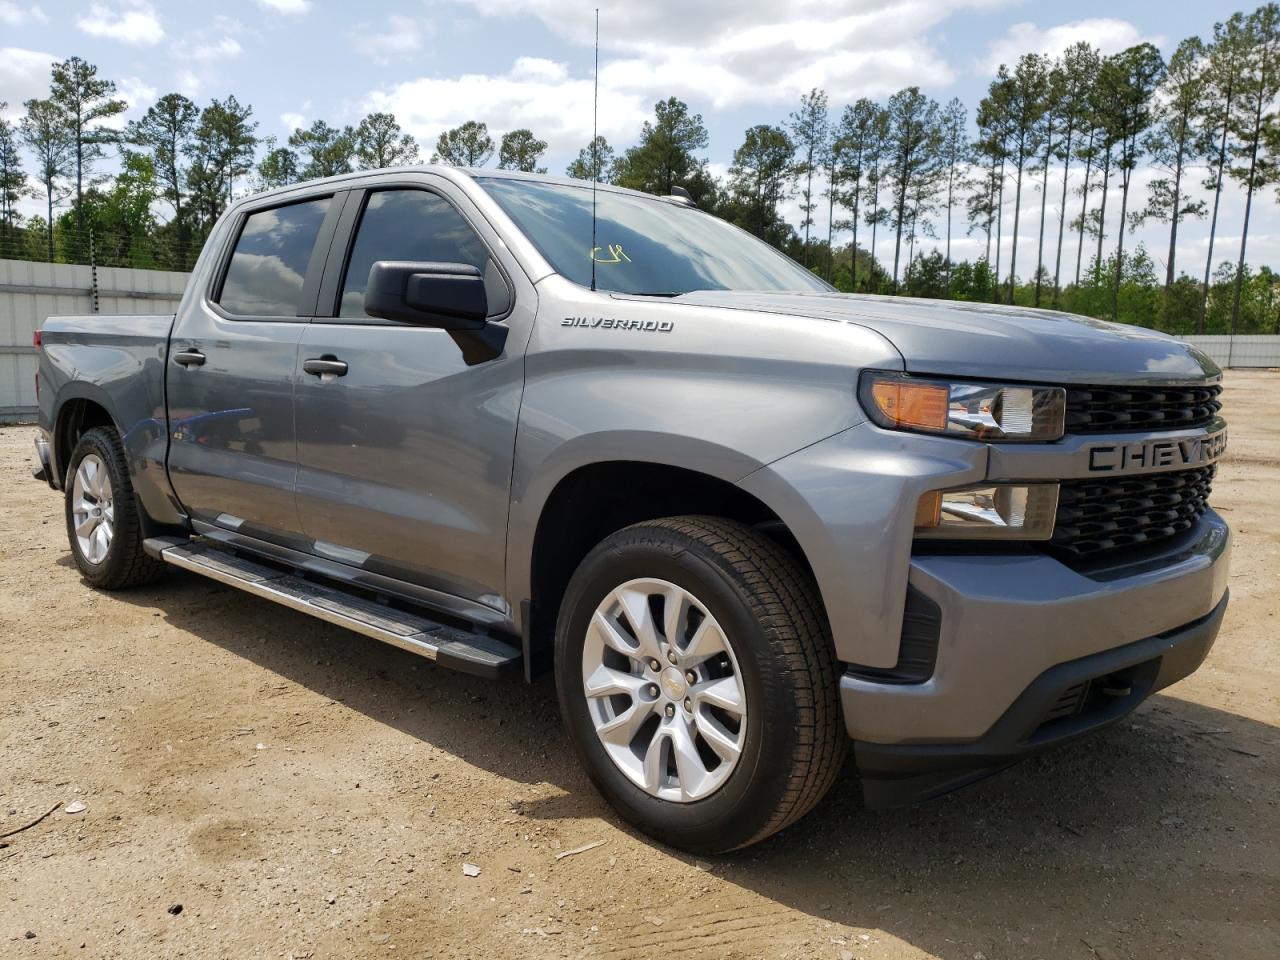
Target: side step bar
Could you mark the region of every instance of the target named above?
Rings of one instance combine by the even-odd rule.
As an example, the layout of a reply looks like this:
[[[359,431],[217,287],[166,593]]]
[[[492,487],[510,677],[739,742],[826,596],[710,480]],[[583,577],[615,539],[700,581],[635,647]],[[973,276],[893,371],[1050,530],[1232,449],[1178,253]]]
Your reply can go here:
[[[398,610],[239,556],[211,544],[158,536],[144,541],[144,548],[150,556],[298,611],[436,661],[441,666],[490,679],[520,671],[521,652],[497,639],[436,622],[423,616]]]

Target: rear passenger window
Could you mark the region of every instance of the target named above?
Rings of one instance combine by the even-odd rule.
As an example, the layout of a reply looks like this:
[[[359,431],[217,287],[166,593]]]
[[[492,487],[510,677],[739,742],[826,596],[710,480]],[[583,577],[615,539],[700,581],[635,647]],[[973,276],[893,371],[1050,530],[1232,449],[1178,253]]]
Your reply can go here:
[[[371,193],[359,224],[344,281],[339,312],[340,317],[365,317],[364,297],[372,264],[380,260],[461,263],[478,267],[485,279],[490,316],[505,313],[510,302],[505,281],[484,245],[461,214],[440,195],[420,190],[387,190]]]
[[[325,198],[254,212],[247,217],[235,247],[223,284],[219,303],[228,313],[244,316],[299,316],[299,302],[312,252],[332,198]]]

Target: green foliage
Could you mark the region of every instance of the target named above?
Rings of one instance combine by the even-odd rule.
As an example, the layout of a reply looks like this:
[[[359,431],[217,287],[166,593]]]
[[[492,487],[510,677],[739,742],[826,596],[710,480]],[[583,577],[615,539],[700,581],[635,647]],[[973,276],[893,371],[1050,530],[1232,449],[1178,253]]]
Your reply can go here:
[[[566,175],[574,179],[612,183],[612,170],[614,163],[614,150],[603,136],[596,136],[591,143],[581,149],[577,158],[566,167]]]
[[[432,161],[460,167],[476,168],[483,167],[493,155],[494,145],[485,123],[474,121],[467,121],[459,126],[446,131],[440,135]]]
[[[419,150],[415,137],[403,131],[393,115],[385,112],[375,112],[365,117],[354,130],[352,137],[356,162],[361,169],[367,170],[415,164],[419,162]]]
[[[264,141],[265,155],[256,168],[258,189],[264,190],[273,189],[289,185],[301,179],[301,164],[298,154],[288,147],[278,147],[275,137],[269,137]]]
[[[674,97],[655,103],[655,119],[644,123],[638,143],[618,157],[614,164],[612,182],[620,186],[665,196],[671,194],[672,187],[679,185],[688,190],[698,205],[706,210],[714,207],[717,197],[716,184],[706,169],[706,160],[695,156],[693,152],[707,148],[709,137],[700,115],[690,113],[686,104]]]
[[[296,151],[302,166],[300,179],[307,180],[333,176],[352,172],[355,149],[355,133],[351,127],[338,128],[332,127],[322,120],[315,120],[309,129],[296,129],[288,138],[288,146]]]
[[[786,195],[791,162],[795,147],[785,131],[780,126],[758,125],[747,130],[743,143],[735,152],[729,174],[728,195],[720,215],[757,236],[780,247],[791,235],[791,227],[779,215],[778,204]]]
[[[548,147],[547,142],[536,138],[530,130],[522,128],[503,134],[499,149],[499,169],[541,173],[547,173],[546,168],[537,166],[539,160]]]
[[[27,177],[22,167],[17,128],[3,116],[8,107],[8,102],[0,101],[0,229],[11,230],[21,221],[15,205],[28,193]]]

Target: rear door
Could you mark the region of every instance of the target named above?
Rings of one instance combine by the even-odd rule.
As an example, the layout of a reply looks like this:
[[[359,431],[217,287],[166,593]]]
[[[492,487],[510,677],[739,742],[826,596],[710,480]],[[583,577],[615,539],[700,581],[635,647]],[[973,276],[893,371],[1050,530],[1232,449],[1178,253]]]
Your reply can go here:
[[[235,238],[209,289],[180,314],[173,333],[167,377],[170,430],[169,474],[174,490],[192,519],[255,537],[300,547],[301,529],[295,502],[296,442],[293,405],[298,346],[314,309],[324,262],[344,195],[309,196],[297,202],[246,209],[231,232]]]
[[[301,374],[297,390],[298,467],[297,497],[302,526],[318,555],[408,582],[451,598],[460,598],[502,610],[506,526],[515,434],[523,376],[522,350],[530,327],[516,311],[515,268],[496,259],[497,237],[461,194],[442,182],[433,187],[408,184],[353,192],[333,245],[317,315],[303,336],[299,361],[326,360],[345,365],[341,374]],[[500,357],[470,362],[455,336],[445,331],[374,318],[365,313],[363,297],[371,265],[378,260],[458,262],[474,265],[485,274],[491,319],[514,324]],[[526,284],[520,308],[532,317],[533,288]]]

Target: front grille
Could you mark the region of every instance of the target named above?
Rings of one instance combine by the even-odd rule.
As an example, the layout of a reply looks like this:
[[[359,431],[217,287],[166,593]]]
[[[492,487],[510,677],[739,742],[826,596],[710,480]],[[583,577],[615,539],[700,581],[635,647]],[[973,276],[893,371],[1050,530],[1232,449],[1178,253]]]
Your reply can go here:
[[[1068,434],[1162,430],[1196,427],[1209,423],[1221,408],[1221,384],[1159,388],[1155,387],[1118,387],[1088,386],[1067,388],[1065,429]]]
[[[1061,482],[1054,534],[1049,544],[1056,552],[1076,557],[1088,557],[1107,551],[1144,545],[1170,537],[1190,529],[1207,508],[1215,467],[1211,465],[1185,470],[1103,480],[1097,478]]]

